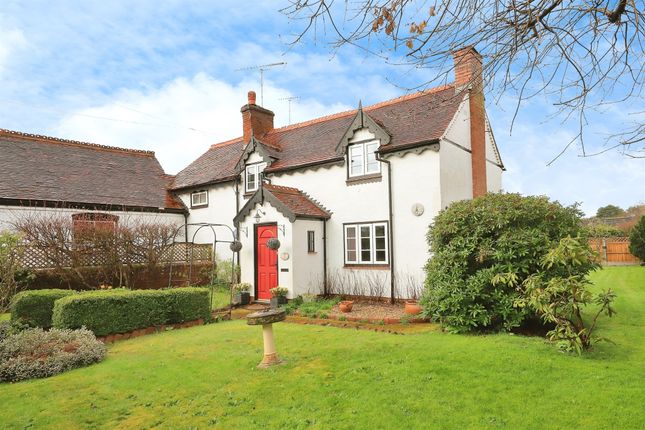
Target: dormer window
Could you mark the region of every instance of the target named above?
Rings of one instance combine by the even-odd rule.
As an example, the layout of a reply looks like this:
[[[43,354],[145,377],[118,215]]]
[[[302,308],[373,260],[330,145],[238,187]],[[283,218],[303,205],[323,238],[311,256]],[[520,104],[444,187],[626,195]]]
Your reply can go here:
[[[259,187],[260,183],[262,179],[262,173],[266,167],[266,163],[257,163],[255,164],[247,165],[245,169],[245,190],[247,193],[256,191]]]
[[[348,146],[349,170],[349,177],[356,177],[377,174],[381,172],[380,162],[376,158],[376,152],[378,149],[378,142],[373,141],[371,142],[367,142],[355,144]]]
[[[198,191],[191,193],[191,207],[194,208],[200,207],[204,207],[208,206],[208,191],[204,190],[202,191]]]

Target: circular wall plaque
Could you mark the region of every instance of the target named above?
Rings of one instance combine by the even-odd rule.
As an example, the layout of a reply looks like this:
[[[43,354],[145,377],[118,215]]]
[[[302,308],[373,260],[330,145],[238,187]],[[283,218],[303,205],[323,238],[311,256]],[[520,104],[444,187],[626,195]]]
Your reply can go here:
[[[287,260],[288,260],[290,256],[288,252],[283,252],[280,256],[282,260],[286,261]]]
[[[423,205],[419,203],[415,203],[412,207],[412,213],[416,216],[420,216],[424,213],[424,209],[425,210]]]

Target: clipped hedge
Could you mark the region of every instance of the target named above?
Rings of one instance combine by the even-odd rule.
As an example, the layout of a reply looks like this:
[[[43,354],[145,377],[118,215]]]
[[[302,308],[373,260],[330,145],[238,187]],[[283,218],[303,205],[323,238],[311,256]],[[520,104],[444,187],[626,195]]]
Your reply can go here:
[[[52,327],[52,316],[55,300],[78,293],[72,290],[51,289],[39,290],[24,291],[17,294],[13,297],[11,304],[11,321],[34,327],[48,328]]]
[[[210,305],[208,289],[204,288],[189,287],[183,288],[160,290],[116,290],[89,292],[62,298],[55,303],[53,314],[53,326],[57,328],[76,329],[84,326],[99,336],[121,333],[126,333],[138,329],[201,319],[208,321],[210,317]]]

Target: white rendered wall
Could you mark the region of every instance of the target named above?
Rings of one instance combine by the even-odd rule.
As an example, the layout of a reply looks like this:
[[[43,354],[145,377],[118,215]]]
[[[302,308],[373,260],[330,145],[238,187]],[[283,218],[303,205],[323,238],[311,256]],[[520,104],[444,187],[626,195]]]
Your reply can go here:
[[[466,98],[460,105],[440,144],[441,161],[440,165],[441,185],[441,207],[445,208],[453,202],[472,198],[472,166],[470,148],[470,117],[468,101]]]
[[[403,156],[391,158],[393,172],[392,185],[394,221],[394,238],[393,247],[395,263],[395,286],[400,296],[407,297],[407,293],[412,287],[420,289],[425,277],[423,269],[429,257],[426,235],[430,224],[442,207],[442,198],[440,168],[441,154],[433,150],[428,149],[420,154],[410,153]],[[411,207],[418,202],[425,208],[423,214],[417,217],[413,212]],[[411,283],[416,285],[407,285]]]
[[[292,274],[294,296],[300,295],[308,293],[315,294],[323,294],[324,269],[323,250],[323,221],[319,220],[297,219],[292,225],[293,230],[292,239],[292,251],[291,255],[293,271]],[[314,231],[314,244],[315,252],[311,253],[308,252],[308,231]]]
[[[118,216],[120,224],[133,224],[139,222],[155,222],[173,224],[179,226],[184,224],[184,218],[183,214],[169,213],[118,211],[84,210],[80,209],[56,208],[26,207],[12,206],[0,206],[0,231],[7,230],[14,230],[13,223],[25,217],[40,216],[44,217],[53,215],[66,217],[70,217],[74,214],[81,213],[106,213]],[[182,239],[184,234],[181,234]]]
[[[489,130],[486,134],[486,156],[487,160],[486,162],[487,192],[500,192],[502,189],[502,174],[501,161],[496,153],[494,139],[492,134]]]
[[[191,208],[187,223],[213,223],[224,224],[233,228],[233,219],[236,214],[235,189],[233,181],[206,187],[194,189],[196,190],[208,190],[208,207],[201,207]],[[210,228],[205,227],[200,229],[195,238],[195,243],[213,243],[213,235]],[[218,244],[216,252],[218,257],[222,259],[230,259],[232,255],[228,244]],[[231,234],[227,228],[219,227],[214,229],[219,240],[232,240]],[[191,205],[190,192],[184,192],[178,196],[189,209]],[[188,228],[188,240],[192,239],[193,234],[197,231],[198,227],[192,226]]]

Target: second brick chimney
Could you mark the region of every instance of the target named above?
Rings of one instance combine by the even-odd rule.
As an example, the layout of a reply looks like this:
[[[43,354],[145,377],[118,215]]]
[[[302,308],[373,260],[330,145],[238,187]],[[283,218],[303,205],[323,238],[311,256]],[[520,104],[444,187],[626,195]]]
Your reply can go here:
[[[470,131],[473,198],[483,195],[487,192],[486,165],[486,120],[483,87],[482,64],[482,57],[471,45],[453,52],[456,91],[460,92],[465,90],[469,91]]]
[[[249,141],[252,135],[260,139],[264,137],[269,131],[273,130],[273,125],[274,113],[270,110],[264,108],[260,106],[256,105],[256,93],[253,91],[248,91],[248,103],[241,108],[243,123],[243,139],[245,143]]]

